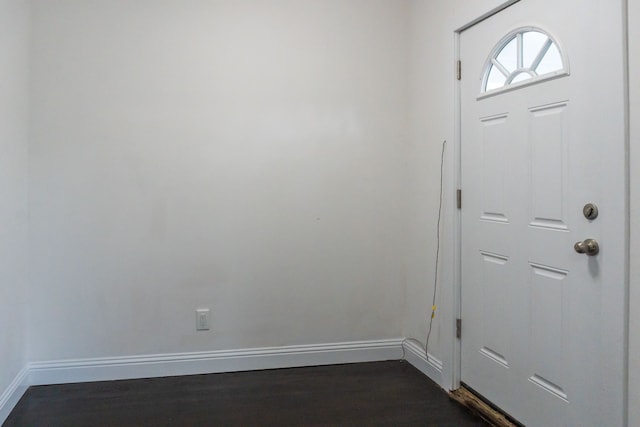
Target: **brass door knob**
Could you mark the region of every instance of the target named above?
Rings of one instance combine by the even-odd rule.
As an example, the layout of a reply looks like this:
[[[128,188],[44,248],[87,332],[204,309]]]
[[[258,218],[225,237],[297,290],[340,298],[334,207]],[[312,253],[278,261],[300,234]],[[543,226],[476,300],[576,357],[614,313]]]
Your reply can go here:
[[[589,238],[581,242],[575,243],[574,248],[576,252],[581,254],[585,254],[589,256],[596,256],[599,252],[599,244],[595,239]]]

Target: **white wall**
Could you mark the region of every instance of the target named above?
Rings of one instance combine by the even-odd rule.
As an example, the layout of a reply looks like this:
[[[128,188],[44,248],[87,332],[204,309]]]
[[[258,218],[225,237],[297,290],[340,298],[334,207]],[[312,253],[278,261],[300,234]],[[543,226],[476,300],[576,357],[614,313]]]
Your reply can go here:
[[[28,2],[21,0],[0,0],[0,205],[0,397],[24,367],[27,359],[26,337],[27,331],[26,300],[28,292],[27,271],[27,168],[28,108],[28,55],[29,15]]]
[[[35,0],[33,8],[32,138],[30,148],[31,275],[32,279],[30,357],[36,360],[179,352],[392,338],[401,336],[404,275],[407,121],[407,8],[405,2],[383,0],[321,1],[277,0],[258,1],[150,0]],[[194,308],[204,306],[213,309],[212,332],[196,333]]]
[[[452,64],[423,56],[428,48],[447,58],[455,8],[414,1],[412,40],[408,40],[408,9],[404,2],[254,2],[167,2],[48,1],[34,1],[32,112],[31,176],[32,251],[31,359],[39,360],[365,339],[400,335],[403,307],[406,302],[405,334],[423,339],[433,266],[435,209],[440,141],[451,129],[445,109],[428,103],[436,98],[450,103],[451,87],[432,84],[434,78],[447,82]],[[213,334],[193,333],[193,308],[204,305],[214,308]],[[440,323],[450,309],[444,304],[438,313],[433,339],[436,354],[443,359]],[[411,104],[407,94],[407,47],[412,46]],[[407,105],[412,105],[412,151],[407,151]],[[410,275],[409,293],[403,298],[405,271]],[[451,282],[451,267],[444,267],[442,280]],[[452,250],[444,235],[445,253]],[[403,240],[410,229],[411,245]],[[444,228],[452,226],[446,214]],[[409,194],[414,204],[407,210]],[[446,288],[440,294],[451,299]]]
[[[630,90],[630,209],[630,292],[629,302],[630,310],[629,333],[629,415],[628,426],[640,426],[640,371],[640,237],[640,26],[640,0],[628,0],[629,10],[628,22],[629,38],[629,68]]]

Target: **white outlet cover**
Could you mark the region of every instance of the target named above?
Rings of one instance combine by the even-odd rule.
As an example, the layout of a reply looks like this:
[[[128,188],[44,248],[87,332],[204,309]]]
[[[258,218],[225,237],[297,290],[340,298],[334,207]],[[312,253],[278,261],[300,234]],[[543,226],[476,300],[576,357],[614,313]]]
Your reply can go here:
[[[210,309],[208,308],[196,309],[196,330],[200,331],[205,330],[210,330]]]

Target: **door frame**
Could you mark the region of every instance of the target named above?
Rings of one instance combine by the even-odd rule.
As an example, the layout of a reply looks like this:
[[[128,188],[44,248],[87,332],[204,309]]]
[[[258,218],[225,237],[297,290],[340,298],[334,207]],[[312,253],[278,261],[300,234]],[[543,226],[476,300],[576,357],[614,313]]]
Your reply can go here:
[[[630,169],[630,115],[629,47],[629,0],[617,0],[622,2],[623,15],[621,24],[623,33],[624,53],[623,61],[624,81],[624,104],[623,109],[625,113],[624,122],[624,148],[626,153],[624,174],[625,186],[624,190],[625,206],[624,269],[624,285],[627,303],[624,309],[624,363],[623,418],[626,426],[628,422],[629,410],[628,402],[629,398],[629,314],[632,308],[629,303],[630,265],[630,198],[631,192]],[[464,31],[517,3],[522,0],[507,0],[453,30],[454,52],[453,76],[454,94],[453,164],[452,181],[456,190],[462,188],[461,151],[462,144],[461,135],[462,120],[461,113],[462,102],[461,81],[456,78],[457,72],[457,64],[460,59],[461,35]],[[455,198],[452,208],[455,212],[452,231],[453,241],[453,314],[452,325],[456,324],[455,320],[461,318],[462,296],[462,244],[461,240],[462,220],[461,210],[457,208]],[[462,340],[454,338],[451,350],[451,379],[443,378],[444,382],[449,382],[452,390],[460,387],[462,365],[461,367]],[[452,329],[455,337],[455,325]],[[463,67],[462,72],[463,77],[465,72]]]

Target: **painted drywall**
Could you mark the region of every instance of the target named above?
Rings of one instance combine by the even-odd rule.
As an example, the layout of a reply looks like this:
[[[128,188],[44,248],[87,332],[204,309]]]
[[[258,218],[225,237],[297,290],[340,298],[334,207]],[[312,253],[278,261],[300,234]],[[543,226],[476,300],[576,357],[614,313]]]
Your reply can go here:
[[[29,13],[28,2],[20,0],[0,0],[0,102],[0,222],[0,398],[26,364],[27,356],[26,340],[27,330],[26,301],[28,293],[27,270],[27,172],[28,104],[28,59]]]
[[[441,385],[446,388],[453,388],[455,298],[454,293],[454,229],[456,214],[454,194],[456,186],[454,170],[454,87],[453,78],[455,70],[454,49],[454,30],[503,3],[495,0],[469,1],[464,0],[444,1],[413,0],[411,4],[410,63],[409,85],[410,101],[410,165],[410,198],[408,228],[407,285],[405,295],[404,335],[418,340],[424,344],[426,340],[434,290],[438,205],[440,186],[440,167],[442,144],[446,141],[444,162],[443,205],[441,222],[440,257],[436,298],[436,312],[429,341],[429,354],[443,364]]]
[[[640,235],[640,29],[638,25],[640,21],[640,0],[628,0],[628,19],[630,110],[630,155],[629,159],[630,169],[630,259],[629,308],[629,369],[628,384],[629,389],[628,400],[629,426],[640,426],[640,371],[640,243],[639,239]]]
[[[32,281],[30,355],[33,361],[277,346],[392,338],[402,335],[406,206],[408,8],[406,2],[382,0],[275,1],[35,0],[33,6],[30,172],[30,264]],[[195,308],[211,307],[211,331],[195,332]]]

